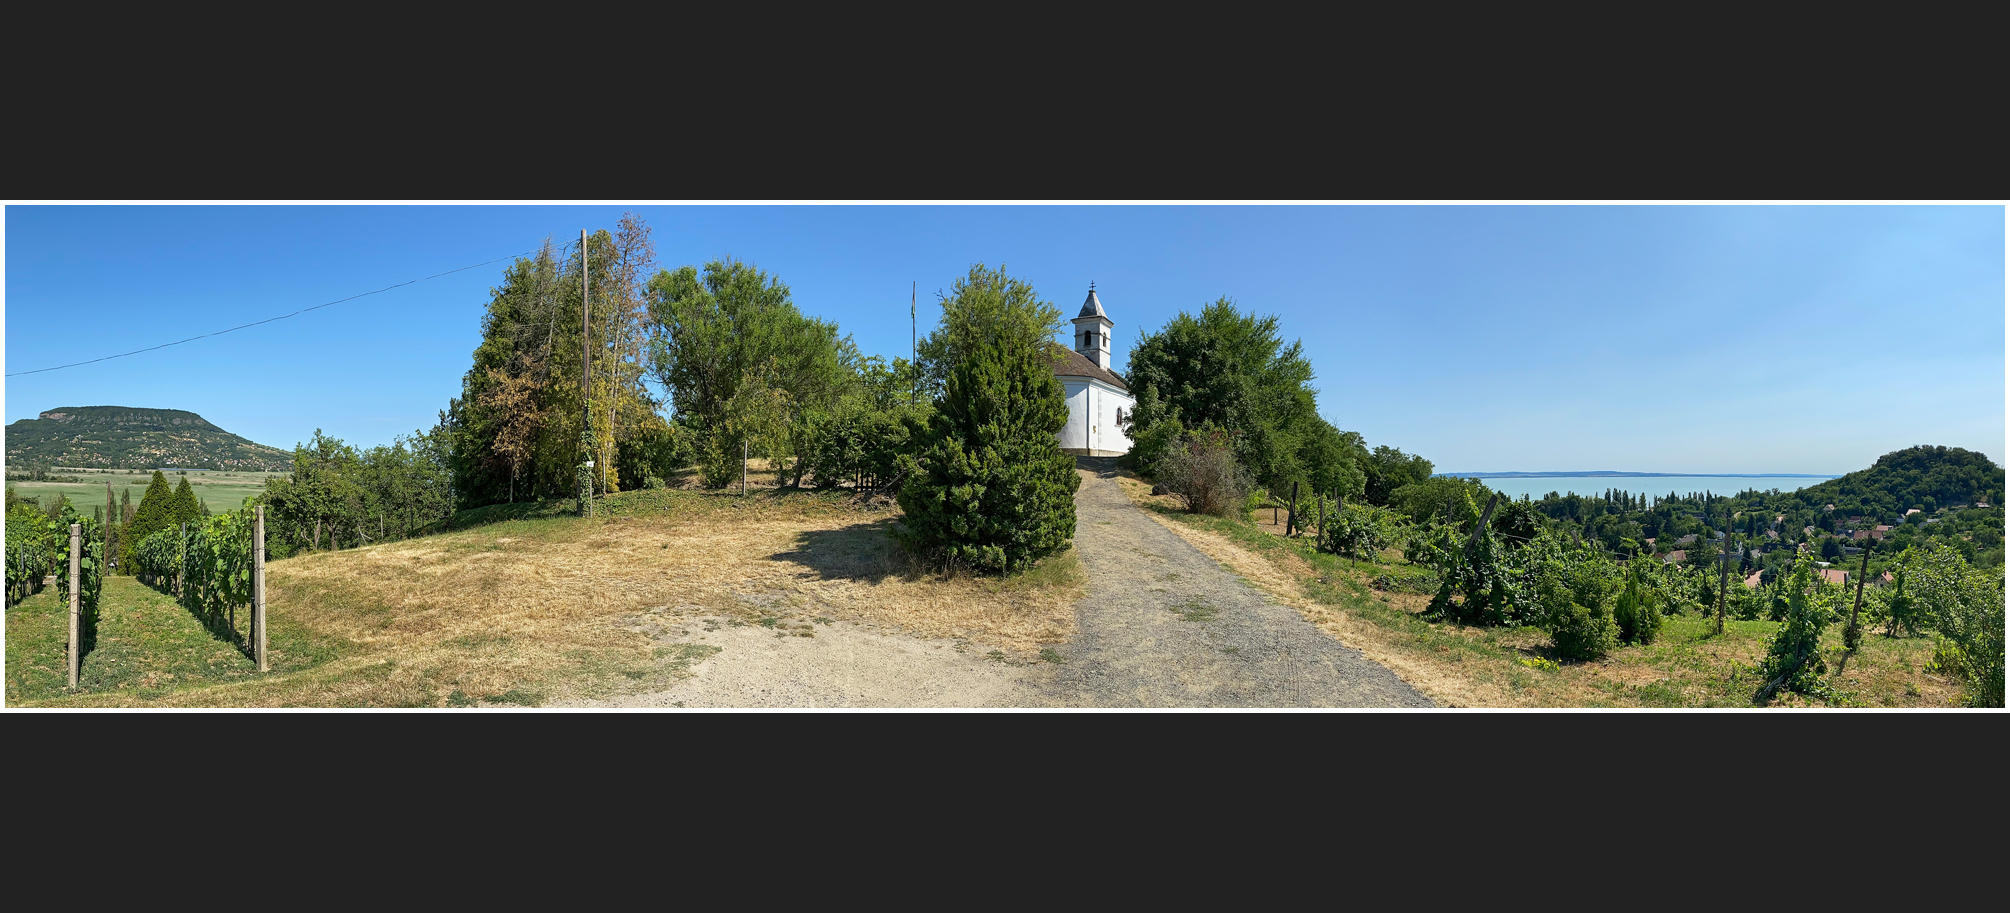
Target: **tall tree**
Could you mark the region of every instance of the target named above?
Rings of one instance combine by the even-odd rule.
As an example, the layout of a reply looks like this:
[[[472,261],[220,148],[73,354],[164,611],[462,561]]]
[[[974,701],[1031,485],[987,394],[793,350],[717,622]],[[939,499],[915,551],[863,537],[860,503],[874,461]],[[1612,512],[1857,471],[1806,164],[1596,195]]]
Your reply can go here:
[[[1041,316],[1057,309],[1036,297],[1030,285],[979,265],[957,284],[944,306],[943,345],[933,357],[949,366],[944,392],[921,437],[916,464],[898,499],[906,515],[898,533],[904,544],[925,556],[993,572],[1012,571],[1066,547],[1075,532],[1074,493],[1081,483],[1071,458],[1059,450],[1058,433],[1068,420],[1065,398],[1046,351],[1052,343]]]
[[[1403,453],[1400,449],[1388,446],[1377,446],[1366,462],[1366,497],[1371,503],[1387,505],[1395,491],[1407,485],[1420,483],[1431,478],[1434,468],[1432,462],[1420,456]]]
[[[185,474],[180,476],[169,503],[170,525],[177,526],[183,523],[199,523],[205,515],[203,506],[195,494]]]
[[[593,459],[596,490],[618,490],[619,479],[611,470],[620,441],[654,421],[657,403],[643,382],[647,331],[641,320],[642,298],[635,281],[654,261],[647,228],[631,214],[613,230],[591,233],[583,246],[557,247],[548,241],[537,255],[514,262],[493,290],[482,324],[483,338],[463,379],[462,395],[452,400],[439,426],[448,434],[454,493],[464,508],[500,502],[524,492],[535,498],[576,496],[579,466]],[[525,414],[544,416],[529,435],[528,455],[515,465],[495,457],[498,434],[525,432]],[[528,404],[516,396],[497,399],[493,388],[507,383],[532,390]],[[582,450],[582,427],[590,412],[595,430],[594,451]],[[590,272],[590,310],[581,299],[581,270]],[[583,357],[590,359],[591,387],[582,392]],[[582,329],[582,310],[590,311],[591,322]]]
[[[698,437],[701,454],[708,454],[708,482],[724,484],[717,462],[738,459],[741,444],[746,441],[801,481],[804,440],[810,414],[830,408],[855,381],[859,356],[849,336],[840,336],[836,324],[801,314],[782,280],[740,261],[728,259],[658,273],[650,282],[650,313],[656,331],[649,362],[655,378],[669,391],[678,422]]]
[[[1221,298],[1194,314],[1182,312],[1159,331],[1145,335],[1131,352],[1127,380],[1132,390],[1154,390],[1167,418],[1176,418],[1186,429],[1215,428],[1230,432],[1237,457],[1259,483],[1277,491],[1317,475],[1323,485],[1340,486],[1353,473],[1340,467],[1317,467],[1317,473],[1308,473],[1309,463],[1348,453],[1351,448],[1334,444],[1319,426],[1312,369],[1300,342],[1283,343],[1277,317],[1240,313],[1231,299]],[[1141,418],[1133,438],[1158,439]],[[1140,459],[1148,461],[1153,455],[1141,452]]]
[[[149,535],[172,526],[175,522],[170,502],[174,501],[174,493],[162,472],[155,469],[149,484],[133,514],[133,518],[127,526],[125,539],[121,547],[121,566],[130,566],[138,543]]]

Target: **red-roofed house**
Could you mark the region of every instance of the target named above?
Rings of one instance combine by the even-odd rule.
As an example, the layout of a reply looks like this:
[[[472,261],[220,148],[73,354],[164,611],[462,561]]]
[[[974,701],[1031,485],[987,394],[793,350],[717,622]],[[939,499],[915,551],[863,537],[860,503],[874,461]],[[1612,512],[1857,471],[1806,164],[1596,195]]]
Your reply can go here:
[[[1664,564],[1670,564],[1679,563],[1686,560],[1687,556],[1685,550],[1678,550],[1670,552],[1663,556]]]
[[[1761,576],[1763,572],[1759,571],[1755,571],[1744,580],[1745,585],[1749,588],[1756,589],[1761,585]]]
[[[1821,578],[1827,582],[1840,585],[1847,585],[1848,579],[1848,572],[1842,570],[1825,568],[1817,570]]]

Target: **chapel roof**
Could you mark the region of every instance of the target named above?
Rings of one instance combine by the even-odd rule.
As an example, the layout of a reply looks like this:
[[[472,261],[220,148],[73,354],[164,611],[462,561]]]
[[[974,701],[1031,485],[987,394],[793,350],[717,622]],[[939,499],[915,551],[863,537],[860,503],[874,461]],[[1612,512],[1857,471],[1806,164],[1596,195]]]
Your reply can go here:
[[[1097,379],[1128,392],[1128,387],[1120,376],[1105,368],[1100,367],[1081,354],[1058,344],[1051,344],[1049,354],[1057,377],[1084,377]]]
[[[1107,315],[1103,309],[1092,285],[1085,302],[1076,319],[1099,317],[1108,320]]]

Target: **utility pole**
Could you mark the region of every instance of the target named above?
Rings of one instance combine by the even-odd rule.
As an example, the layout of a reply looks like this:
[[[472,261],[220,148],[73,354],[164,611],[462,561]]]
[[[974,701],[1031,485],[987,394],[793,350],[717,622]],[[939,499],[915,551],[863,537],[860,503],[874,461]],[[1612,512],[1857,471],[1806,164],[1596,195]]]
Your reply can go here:
[[[918,364],[918,321],[917,312],[918,290],[918,281],[911,282],[911,303],[910,307],[911,327],[911,362]]]
[[[590,381],[590,322],[589,283],[590,263],[587,244],[588,238],[586,229],[581,229],[582,285],[582,407],[583,417],[582,443],[587,455],[585,470],[580,480],[580,496],[582,500],[582,515],[588,517],[592,516],[592,503],[591,472],[593,465],[593,454],[591,430]]]

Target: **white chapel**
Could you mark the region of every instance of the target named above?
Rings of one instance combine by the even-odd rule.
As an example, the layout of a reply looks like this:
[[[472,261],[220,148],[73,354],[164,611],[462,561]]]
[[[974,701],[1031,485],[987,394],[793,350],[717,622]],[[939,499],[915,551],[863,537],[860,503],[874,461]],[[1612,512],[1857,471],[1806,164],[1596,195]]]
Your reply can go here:
[[[1123,379],[1110,369],[1112,345],[1110,332],[1114,325],[1103,308],[1092,283],[1086,300],[1075,320],[1074,350],[1054,347],[1054,370],[1063,387],[1069,409],[1069,421],[1059,434],[1061,450],[1072,455],[1117,456],[1129,452],[1132,442],[1119,424],[1136,405]]]

